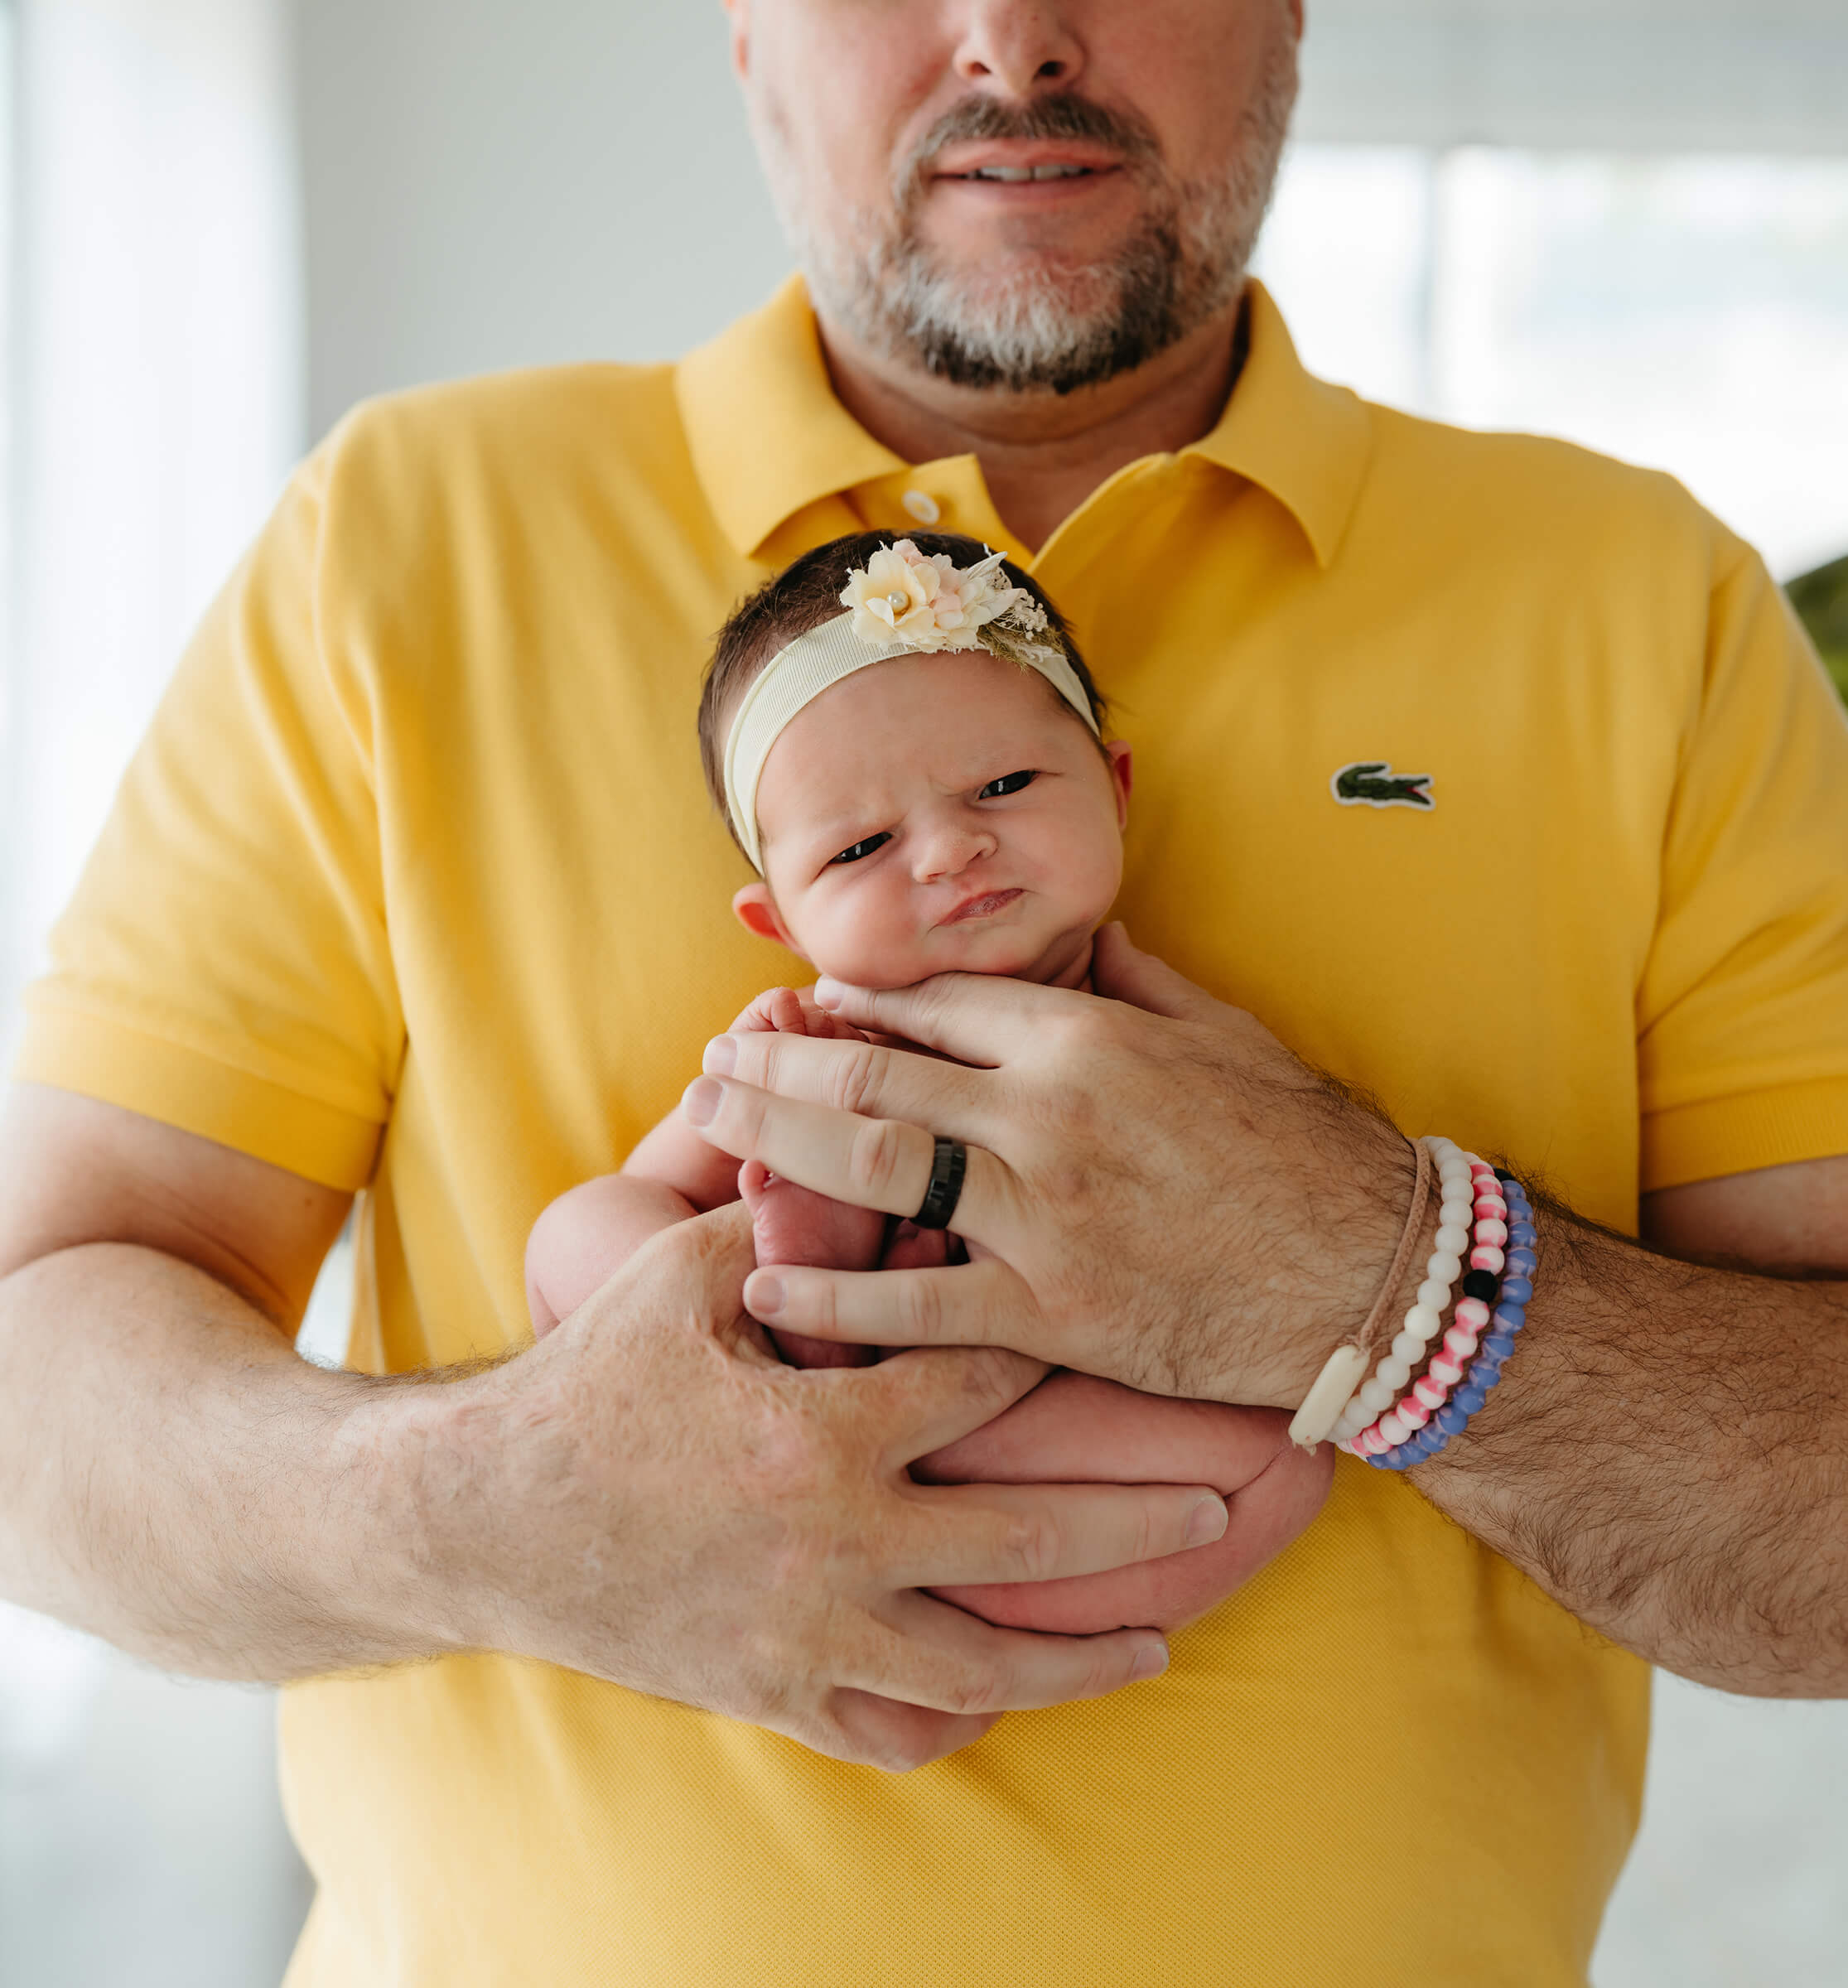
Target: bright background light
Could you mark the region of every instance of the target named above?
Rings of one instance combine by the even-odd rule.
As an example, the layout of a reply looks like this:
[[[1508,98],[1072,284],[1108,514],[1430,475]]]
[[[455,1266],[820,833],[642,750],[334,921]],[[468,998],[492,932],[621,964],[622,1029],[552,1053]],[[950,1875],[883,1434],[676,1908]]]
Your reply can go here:
[[[1259,268],[1280,298],[1308,364],[1378,399],[1469,427],[1547,432],[1675,474],[1789,577],[1848,552],[1848,158],[1550,154],[1505,150],[1306,146],[1291,158],[1262,245]]]

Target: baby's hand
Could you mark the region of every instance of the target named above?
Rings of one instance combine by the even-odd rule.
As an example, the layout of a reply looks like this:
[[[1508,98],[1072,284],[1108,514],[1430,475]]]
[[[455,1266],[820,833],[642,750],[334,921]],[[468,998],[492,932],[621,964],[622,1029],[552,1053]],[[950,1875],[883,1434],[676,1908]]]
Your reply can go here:
[[[777,1032],[805,1035],[818,1039],[865,1041],[870,1039],[859,1029],[822,1009],[815,1002],[811,990],[777,987],[758,996],[731,1025],[732,1032]]]

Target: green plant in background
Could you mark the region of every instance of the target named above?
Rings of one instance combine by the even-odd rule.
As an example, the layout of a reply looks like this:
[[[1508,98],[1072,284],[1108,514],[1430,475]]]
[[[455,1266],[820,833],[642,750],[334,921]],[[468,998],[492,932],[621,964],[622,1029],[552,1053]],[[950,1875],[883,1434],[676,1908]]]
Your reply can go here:
[[[1848,555],[1791,581],[1787,591],[1845,700],[1848,702]]]

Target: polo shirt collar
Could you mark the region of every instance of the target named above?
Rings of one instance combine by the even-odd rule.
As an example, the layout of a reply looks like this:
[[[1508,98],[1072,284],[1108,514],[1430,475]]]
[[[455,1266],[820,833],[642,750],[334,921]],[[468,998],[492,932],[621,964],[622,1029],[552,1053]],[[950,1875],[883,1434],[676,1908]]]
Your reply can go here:
[[[767,303],[682,359],[676,370],[676,391],[695,470],[722,530],[743,556],[755,557],[777,528],[809,505],[879,478],[903,474],[910,466],[861,428],[834,395],[803,279],[793,276]],[[1364,477],[1372,439],[1368,409],[1351,391],[1318,380],[1304,370],[1279,311],[1260,283],[1250,284],[1249,353],[1236,389],[1214,428],[1179,453],[1205,460],[1267,490],[1297,521],[1324,567],[1338,548]]]
[[[871,479],[905,470],[904,461],[873,438],[847,412],[833,393],[804,283],[799,275],[786,282],[769,302],[683,359],[676,370],[676,391],[696,473],[725,534],[745,557],[752,558],[779,526],[810,504]]]
[[[1238,384],[1214,430],[1180,452],[1213,462],[1267,491],[1296,518],[1323,568],[1329,565],[1342,540],[1364,480],[1373,446],[1372,422],[1367,406],[1352,390],[1322,381],[1304,369],[1280,311],[1261,283],[1248,284],[1248,354]]]

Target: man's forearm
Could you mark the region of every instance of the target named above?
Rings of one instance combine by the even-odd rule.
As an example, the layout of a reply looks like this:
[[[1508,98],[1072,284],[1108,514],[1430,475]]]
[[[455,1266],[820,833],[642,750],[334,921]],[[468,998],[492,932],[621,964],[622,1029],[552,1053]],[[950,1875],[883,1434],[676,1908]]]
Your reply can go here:
[[[446,1625],[427,1617],[439,1590],[417,1577],[420,1546],[415,1460],[399,1389],[310,1367],[254,1309],[203,1272],[150,1249],[97,1244],[57,1252],[0,1279],[0,1594],[81,1626],[164,1667],[207,1677],[273,1680],[428,1654],[451,1644]]]
[[[1723,1689],[1773,1696],[1848,1696],[1848,1284],[1774,1278],[1674,1262],[1542,1205],[1537,1300],[1503,1382],[1463,1440],[1413,1473],[1413,1481],[1447,1514],[1524,1570],[1575,1615],[1654,1662]]]

